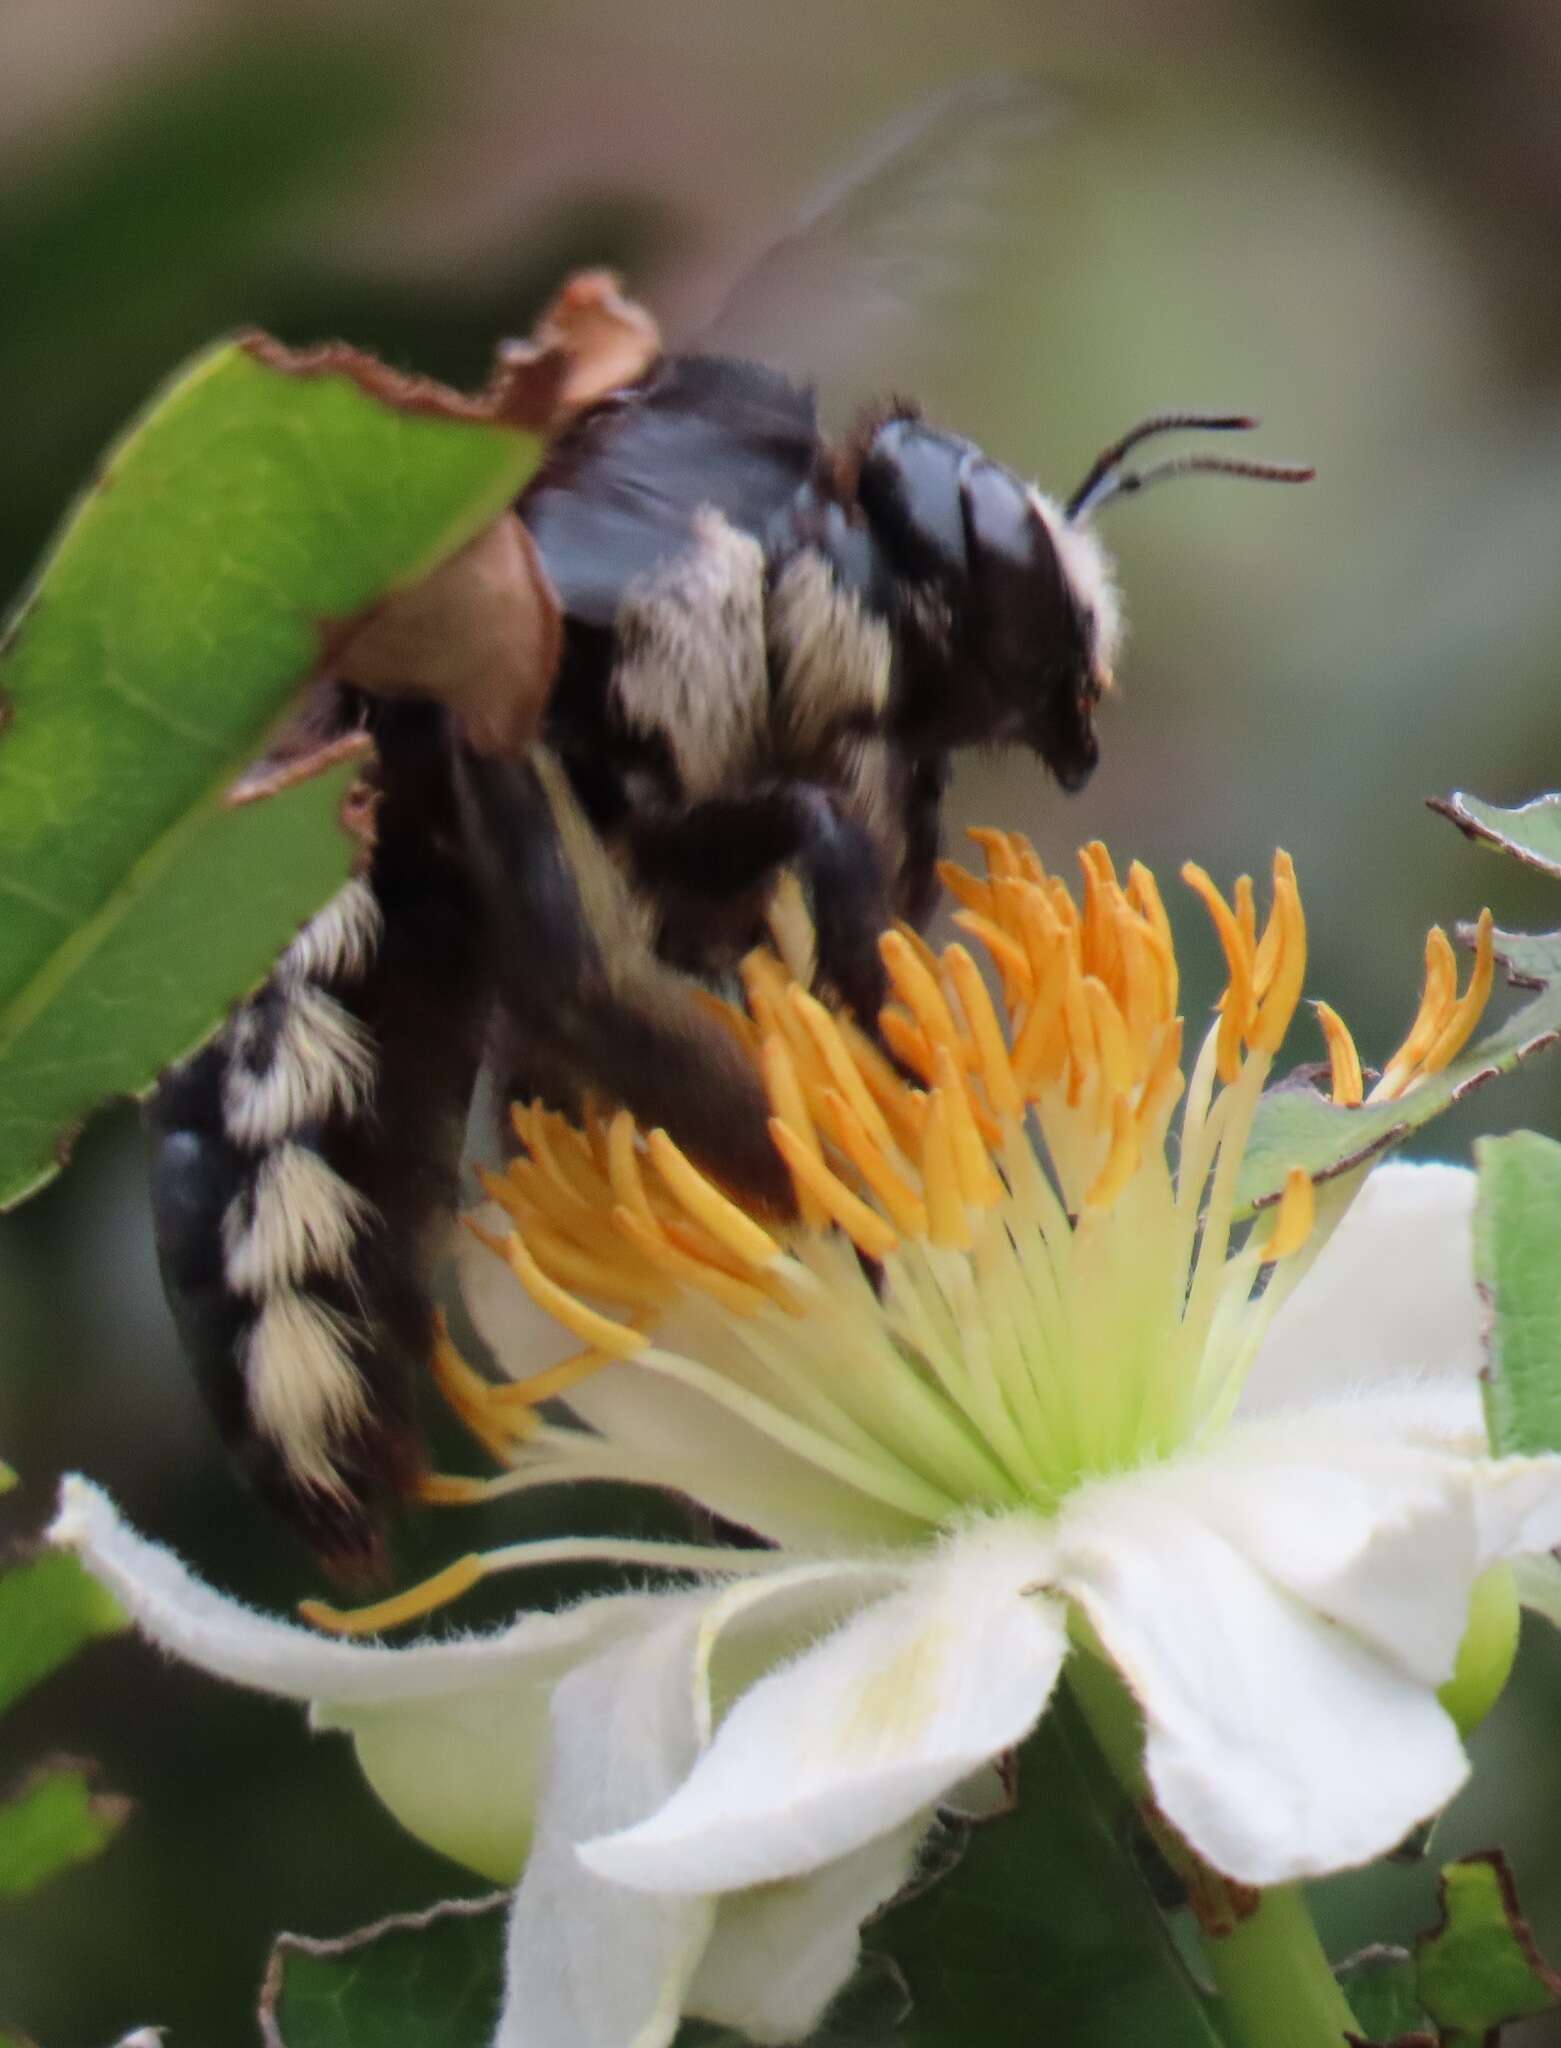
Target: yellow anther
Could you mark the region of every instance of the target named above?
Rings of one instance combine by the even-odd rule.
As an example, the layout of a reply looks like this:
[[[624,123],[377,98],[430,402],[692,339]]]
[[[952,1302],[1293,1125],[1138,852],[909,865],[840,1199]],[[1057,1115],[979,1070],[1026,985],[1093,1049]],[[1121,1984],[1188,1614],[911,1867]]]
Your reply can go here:
[[[929,1221],[928,1237],[933,1245],[949,1249],[968,1250],[973,1240],[961,1184],[950,1124],[949,1104],[943,1089],[932,1092],[922,1139],[921,1168]]]
[[[593,1310],[547,1276],[529,1252],[517,1232],[511,1234],[505,1244],[505,1256],[512,1270],[536,1303],[586,1345],[615,1359],[630,1359],[647,1347],[644,1333]]]
[[[978,1068],[989,1101],[1000,1118],[1015,1119],[1023,1113],[1023,1098],[1009,1058],[1007,1045],[990,997],[974,959],[962,945],[954,944],[945,950],[944,963],[963,1012],[978,1058]]]
[[[997,885],[996,893],[1005,913],[1005,922],[1021,939],[1038,983],[1044,979],[1060,952],[1068,948],[1068,928],[1059,917],[1046,889],[1022,882],[1005,882]]]
[[[1105,983],[1092,975],[1082,980],[1082,991],[1088,1008],[1095,1051],[1095,1062],[1109,1091],[1114,1095],[1127,1091],[1139,1078],[1127,1030],[1117,1005]]]
[[[894,989],[931,1045],[944,1044],[959,1057],[963,1057],[958,1030],[936,975],[936,962],[931,967],[922,956],[924,948],[913,946],[902,931],[885,932],[880,939],[880,953]]]
[[[437,1315],[429,1371],[439,1392],[454,1415],[497,1462],[508,1462],[514,1443],[529,1433],[535,1424],[529,1417],[514,1418],[495,1406],[494,1397],[499,1390],[470,1366],[450,1337],[443,1314]]]
[[[1182,878],[1205,903],[1226,959],[1228,985],[1220,1001],[1221,1023],[1218,1044],[1218,1066],[1221,1080],[1230,1084],[1238,1074],[1240,1044],[1251,1024],[1254,1009],[1252,948],[1237,918],[1204,868],[1190,861],[1181,870]]]
[[[963,1076],[945,1047],[937,1049],[937,1092],[947,1107],[949,1134],[962,1197],[967,1206],[988,1207],[1002,1198],[1003,1186],[993,1167],[977,1119],[976,1109]]]
[[[1256,1018],[1248,1034],[1253,1050],[1273,1054],[1281,1047],[1299,1003],[1306,967],[1306,932],[1304,915],[1293,865],[1288,855],[1281,852],[1275,854],[1273,903],[1260,954],[1268,948],[1272,962]],[[1264,987],[1261,970],[1255,967],[1255,987]]]
[[[934,1071],[934,1047],[924,1033],[901,1011],[887,1007],[881,1012],[879,1023],[882,1036],[894,1056],[930,1085]]]
[[[1103,841],[1096,839],[1085,846],[1080,859],[1090,866],[1103,884],[1114,886],[1117,882],[1116,871],[1108,848]]]
[[[938,956],[931,946],[914,925],[904,920],[897,920],[894,929],[911,949],[928,973],[936,980],[940,971]]]
[[[647,1145],[652,1160],[668,1187],[693,1217],[745,1265],[763,1271],[775,1264],[781,1250],[771,1235],[703,1176],[662,1129],[650,1132]],[[648,1220],[630,1205],[624,1206],[643,1223]]]
[[[967,836],[981,851],[985,859],[990,877],[994,879],[1015,878],[1021,873],[1017,854],[1007,834],[992,828],[973,827],[968,829]]]
[[[1125,1096],[1116,1096],[1111,1104],[1111,1135],[1106,1160],[1084,1198],[1084,1208],[1094,1211],[1106,1210],[1116,1201],[1138,1168],[1141,1156],[1139,1132],[1132,1104]]]
[[[1021,833],[1009,834],[1010,845],[1018,864],[1020,878],[1030,883],[1045,884],[1048,878],[1044,866],[1031,842]]]
[[[843,1097],[832,1090],[824,1099],[831,1126],[831,1134],[902,1237],[924,1236],[929,1226],[926,1205],[876,1143]]]
[[[515,1215],[523,1201],[522,1191],[508,1171],[500,1171],[480,1165],[475,1169],[479,1183],[491,1201],[511,1215]]]
[[[485,1576],[485,1560],[476,1553],[460,1558],[422,1582],[378,1603],[345,1610],[310,1598],[300,1602],[297,1611],[305,1621],[324,1632],[350,1636],[376,1634],[429,1614],[465,1593]]]
[[[1028,1001],[1033,993],[1035,978],[1030,962],[1023,948],[1000,925],[974,911],[964,910],[954,914],[952,922],[982,945],[993,961],[1002,977],[1005,1005],[1011,1013]]]
[[[891,1126],[903,1150],[910,1154],[918,1141],[925,1113],[924,1097],[910,1089],[877,1045],[848,1018],[841,1022],[842,1037],[871,1095]]]
[[[1096,1066],[1096,1042],[1092,1015],[1082,976],[1075,962],[1069,959],[1061,989],[1061,1008],[1071,1069],[1066,1096],[1070,1105],[1077,1105]]]
[[[858,1197],[803,1143],[789,1125],[780,1118],[772,1118],[769,1128],[772,1139],[800,1187],[805,1187],[830,1219],[837,1223],[867,1256],[879,1259],[887,1257],[899,1243],[898,1234],[888,1222]]]
[[[1138,910],[1153,936],[1152,948],[1162,979],[1163,1002],[1165,1014],[1175,1013],[1179,995],[1179,980],[1172,930],[1157,883],[1152,873],[1143,863],[1136,861],[1130,867],[1127,894],[1130,903]]]
[[[1249,957],[1254,957],[1254,972],[1253,976],[1255,992],[1260,995],[1265,984],[1262,979],[1255,960],[1257,948],[1256,913],[1254,888],[1250,875],[1242,874],[1237,877],[1232,893],[1232,906]]]
[[[894,1143],[887,1123],[863,1079],[836,1018],[817,999],[796,986],[790,992],[790,1004],[810,1036],[836,1090],[844,1095],[878,1144],[886,1147]]]
[[[625,1206],[614,1209],[612,1222],[643,1259],[671,1280],[704,1291],[730,1311],[740,1315],[752,1315],[765,1305],[768,1297],[764,1290],[691,1252]]]
[[[1101,873],[1098,862],[1092,858],[1093,848],[1085,848],[1079,857],[1084,893],[1081,935],[1083,963],[1086,972],[1096,976],[1109,985],[1116,978],[1119,968],[1119,940],[1110,911],[1111,882]]]
[[[1444,1069],[1463,1048],[1478,1023],[1488,1001],[1494,981],[1494,928],[1491,912],[1487,909],[1481,911],[1476,934],[1476,956],[1469,987],[1453,1005],[1440,1030],[1421,1059],[1420,1077],[1428,1077]]]
[[[1168,1118],[1185,1085],[1180,1063],[1183,1039],[1183,1019],[1175,1018],[1162,1028],[1152,1054],[1149,1073],[1141,1091],[1136,1118],[1141,1144],[1146,1148],[1161,1141]]]
[[[1113,991],[1130,1034],[1136,1042],[1165,1019],[1165,983],[1158,956],[1156,934],[1132,908],[1120,891],[1115,891],[1112,903],[1113,917],[1117,928],[1120,969],[1119,986]]]
[[[536,1162],[572,1204],[597,1212],[606,1193],[606,1184],[596,1167],[586,1139],[561,1116],[534,1104],[528,1143]]]
[[[936,871],[941,882],[950,895],[967,909],[988,918],[996,916],[995,901],[990,883],[979,878],[955,862],[945,860],[938,863]]]
[[[1270,1263],[1290,1256],[1307,1242],[1315,1225],[1315,1198],[1312,1180],[1304,1170],[1298,1167],[1289,1171],[1278,1204],[1272,1231],[1261,1247],[1261,1262]]]
[[[660,1275],[631,1253],[610,1228],[605,1198],[603,1209],[592,1218],[596,1245],[583,1246],[539,1217],[531,1220],[523,1229],[524,1242],[536,1263],[549,1277],[567,1289],[645,1308],[662,1305],[670,1293]]]
[[[777,1031],[766,1036],[761,1047],[760,1070],[772,1112],[789,1128],[820,1165],[824,1158],[788,1047]],[[809,1187],[793,1172],[792,1177],[803,1223],[819,1228],[828,1216]]]
[[[1431,927],[1425,944],[1425,978],[1420,1004],[1409,1031],[1400,1047],[1388,1062],[1372,1094],[1372,1100],[1396,1100],[1413,1081],[1427,1052],[1439,1036],[1456,1002],[1457,968],[1451,945],[1441,927]]]
[[[1028,1099],[1046,1082],[1055,1080],[1065,1062],[1067,1041],[1061,1006],[1046,992],[1033,999],[1012,1046],[1010,1058],[1020,1089]]]
[[[1324,1001],[1316,1001],[1313,1006],[1326,1041],[1331,1073],[1331,1095],[1335,1106],[1358,1107],[1364,1099],[1364,1076],[1358,1052],[1347,1026],[1337,1012]]]
[[[636,1138],[636,1126],[632,1114],[625,1109],[617,1111],[608,1126],[607,1143],[609,1184],[616,1203],[628,1208],[649,1222],[653,1215],[640,1168]]]

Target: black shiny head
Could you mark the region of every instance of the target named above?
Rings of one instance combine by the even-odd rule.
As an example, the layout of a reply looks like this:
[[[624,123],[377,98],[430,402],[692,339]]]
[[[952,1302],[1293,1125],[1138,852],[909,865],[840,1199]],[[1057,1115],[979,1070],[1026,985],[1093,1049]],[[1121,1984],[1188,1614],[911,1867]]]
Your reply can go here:
[[[876,537],[915,606],[929,592],[947,615],[942,663],[918,685],[917,724],[938,745],[1017,741],[1041,755],[1066,790],[1081,788],[1099,758],[1093,710],[1109,684],[1120,624],[1109,565],[1092,533],[1071,524],[1062,510],[967,441],[900,417],[875,432],[861,465],[857,496]]]

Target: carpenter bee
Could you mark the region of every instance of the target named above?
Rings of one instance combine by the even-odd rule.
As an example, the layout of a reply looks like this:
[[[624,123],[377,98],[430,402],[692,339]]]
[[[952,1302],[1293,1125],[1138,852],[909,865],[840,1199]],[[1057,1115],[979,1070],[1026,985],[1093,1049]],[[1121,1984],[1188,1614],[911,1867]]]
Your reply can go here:
[[[453,1210],[467,1109],[485,1066],[504,1100],[537,1097],[572,1111],[590,1094],[664,1127],[717,1177],[781,1213],[792,1201],[756,1077],[700,998],[764,935],[782,876],[801,886],[812,920],[817,982],[871,1030],[882,1002],[879,932],[928,915],[950,755],[968,745],[1020,745],[1074,791],[1096,766],[1095,708],[1110,684],[1121,628],[1111,568],[1089,521],[1112,498],[1190,469],[1286,479],[1309,472],[1197,455],[1137,471],[1131,452],[1172,428],[1244,428],[1237,417],[1170,414],[1149,420],[1105,449],[1073,496],[1059,502],[904,402],[876,408],[838,438],[824,433],[810,388],[720,344],[721,322],[702,349],[661,355],[562,431],[516,507],[562,607],[563,649],[539,744],[522,753],[477,749],[441,707],[337,686],[333,716],[370,732],[371,846],[359,875],[306,927],[213,1043],[164,1077],[151,1105],[154,1221],[166,1291],[222,1433],[255,1484],[340,1571],[374,1568],[386,1510],[419,1470],[413,1394],[434,1330],[428,1268]]]

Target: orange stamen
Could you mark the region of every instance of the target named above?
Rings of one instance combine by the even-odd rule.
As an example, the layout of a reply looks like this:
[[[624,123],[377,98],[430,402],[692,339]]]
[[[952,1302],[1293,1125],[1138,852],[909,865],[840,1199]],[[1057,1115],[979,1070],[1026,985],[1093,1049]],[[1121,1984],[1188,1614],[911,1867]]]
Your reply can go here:
[[[781,1118],[772,1118],[769,1127],[772,1138],[798,1184],[805,1186],[824,1211],[841,1226],[867,1256],[883,1260],[899,1245],[899,1237],[894,1228],[856,1195],[800,1140],[795,1132]]]
[[[1330,1063],[1332,1100],[1336,1106],[1358,1107],[1364,1099],[1364,1076],[1358,1052],[1347,1026],[1337,1012],[1325,1002],[1318,1001],[1312,1004],[1325,1038]]]
[[[1297,1166],[1289,1171],[1278,1204],[1273,1229],[1261,1250],[1262,1263],[1271,1263],[1292,1255],[1306,1243],[1315,1225],[1315,1195],[1311,1177]]]
[[[375,1604],[344,1610],[311,1598],[299,1602],[297,1611],[305,1621],[327,1633],[351,1636],[376,1634],[432,1612],[469,1591],[485,1574],[485,1561],[480,1554],[470,1554],[456,1560],[421,1583]]]

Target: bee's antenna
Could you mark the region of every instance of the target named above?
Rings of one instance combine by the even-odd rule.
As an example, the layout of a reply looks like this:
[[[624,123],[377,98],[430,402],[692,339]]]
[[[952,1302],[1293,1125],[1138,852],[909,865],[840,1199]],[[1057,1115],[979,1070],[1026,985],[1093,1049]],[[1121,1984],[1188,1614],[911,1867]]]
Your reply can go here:
[[[1064,508],[1069,521],[1088,515],[1115,497],[1135,493],[1153,483],[1178,474],[1209,473],[1234,475],[1269,481],[1298,482],[1309,480],[1315,473],[1310,467],[1295,464],[1247,462],[1197,455],[1173,459],[1143,472],[1123,472],[1119,466],[1126,455],[1145,441],[1168,432],[1193,429],[1207,431],[1247,431],[1259,424],[1253,416],[1165,413],[1145,419],[1100,454]]]
[[[1137,493],[1152,485],[1181,475],[1216,474],[1281,483],[1301,483],[1314,479],[1314,467],[1294,463],[1241,461],[1204,454],[1192,454],[1165,461],[1143,471],[1124,471],[1112,473],[1081,511],[1094,511],[1115,498]],[[1079,515],[1069,506],[1069,519]]]

